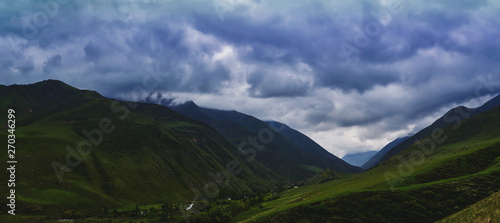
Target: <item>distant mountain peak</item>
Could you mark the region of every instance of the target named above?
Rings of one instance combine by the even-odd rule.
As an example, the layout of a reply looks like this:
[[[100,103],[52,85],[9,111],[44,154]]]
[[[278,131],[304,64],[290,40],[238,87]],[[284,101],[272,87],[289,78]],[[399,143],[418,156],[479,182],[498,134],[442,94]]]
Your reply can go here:
[[[384,156],[390,151],[401,143],[410,138],[410,136],[405,136],[407,137],[400,137],[389,143],[385,146],[378,152],[372,156],[369,160],[364,163],[361,167],[365,169],[369,169],[380,163]]]
[[[343,160],[352,165],[360,167],[363,165],[375,155],[379,151],[367,151],[365,152],[361,152],[357,153],[347,154],[341,158]]]
[[[180,105],[185,106],[191,107],[195,107],[199,108],[199,106],[194,102],[195,101],[189,100],[185,102],[180,104]]]

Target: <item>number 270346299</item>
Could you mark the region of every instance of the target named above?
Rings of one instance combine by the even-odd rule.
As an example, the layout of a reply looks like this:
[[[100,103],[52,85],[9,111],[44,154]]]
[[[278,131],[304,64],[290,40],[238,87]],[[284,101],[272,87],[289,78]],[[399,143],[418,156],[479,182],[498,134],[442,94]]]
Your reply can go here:
[[[16,119],[15,118],[15,110],[13,109],[9,109],[8,112],[8,119],[7,123],[8,127],[8,155],[10,159],[14,159],[15,157],[15,145],[16,141],[15,130]]]

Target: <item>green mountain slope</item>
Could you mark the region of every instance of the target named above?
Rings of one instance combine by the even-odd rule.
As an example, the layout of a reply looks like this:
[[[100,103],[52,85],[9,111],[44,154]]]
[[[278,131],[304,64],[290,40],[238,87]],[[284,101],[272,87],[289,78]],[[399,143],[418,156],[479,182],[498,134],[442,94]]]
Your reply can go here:
[[[56,215],[68,210],[94,211],[100,207],[113,208],[132,208],[137,204],[158,204],[166,202],[185,202],[195,197],[193,189],[203,190],[208,183],[217,183],[219,192],[212,192],[214,199],[238,196],[273,185],[284,179],[257,162],[246,162],[247,157],[239,154],[234,146],[215,130],[204,123],[183,116],[165,107],[151,104],[120,102],[105,98],[95,92],[78,90],[58,81],[49,80],[30,85],[0,86],[0,109],[3,113],[2,122],[6,123],[8,109],[14,109],[16,117],[16,176],[18,180],[16,187],[18,214],[41,215]],[[7,126],[0,127],[0,138],[7,139]],[[7,157],[7,149],[0,151],[0,156]],[[8,179],[7,173],[3,170],[1,174],[2,179]],[[8,191],[6,183],[1,185],[0,190]],[[6,212],[5,204],[0,211]]]
[[[280,194],[280,199],[261,203],[261,210],[250,210],[242,213],[232,220],[236,222],[430,222],[437,221],[462,210],[485,198],[489,197],[500,190],[500,107],[496,107],[458,123],[445,127],[439,135],[435,134],[428,135],[420,141],[406,148],[399,153],[369,170],[351,177],[289,190]],[[434,140],[435,144],[431,144],[428,140]]]
[[[474,222],[494,222],[500,220],[500,191],[491,196],[484,199],[455,214],[452,215],[444,219],[435,222],[451,223]]]
[[[288,140],[300,148],[304,151],[314,156],[318,159],[322,161],[331,163],[331,168],[337,171],[343,172],[347,172],[360,171],[361,169],[357,168],[341,159],[332,154],[318,144],[307,136],[300,132],[282,123],[274,121],[267,121],[266,123],[272,128],[279,132],[283,136]]]
[[[265,122],[251,116],[235,111],[225,111],[198,107],[194,102],[188,102],[181,105],[171,106],[172,109],[191,118],[205,122],[217,130],[235,145],[250,144],[249,138],[258,138],[259,134],[269,138],[269,141],[253,147],[242,147],[245,148],[254,148],[251,154],[255,154],[255,159],[276,173],[287,178],[298,181],[304,180],[328,168],[336,171],[353,173],[361,171],[361,169],[346,163],[325,150],[304,135],[285,127],[283,130],[279,124],[279,132],[270,126]],[[291,140],[283,135],[284,133],[298,135],[301,137]],[[271,131],[272,129],[272,137],[268,137]],[[257,148],[263,146],[260,150]]]
[[[467,119],[483,113],[499,106],[500,106],[500,94],[480,107],[473,109],[462,106],[457,107],[451,110],[432,124],[409,138],[398,144],[398,145],[386,152],[382,158],[378,160],[372,160],[368,163],[363,166],[363,168],[368,169],[388,159],[416,142],[433,133],[437,129],[443,128],[447,126],[455,124]]]

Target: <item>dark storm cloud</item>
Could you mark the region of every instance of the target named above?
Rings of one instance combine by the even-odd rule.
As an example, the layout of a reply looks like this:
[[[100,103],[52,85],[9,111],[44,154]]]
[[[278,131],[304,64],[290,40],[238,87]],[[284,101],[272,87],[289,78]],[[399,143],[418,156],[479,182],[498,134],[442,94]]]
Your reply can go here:
[[[330,12],[322,7],[322,3],[314,2],[292,17],[277,14],[256,22],[243,15],[229,13],[223,21],[213,12],[209,13],[197,10],[191,14],[187,13],[180,18],[174,18],[171,13],[149,17],[144,21],[124,20],[125,16],[105,17],[85,11],[91,5],[87,3],[76,3],[65,6],[61,5],[60,13],[70,10],[75,13],[67,18],[57,15],[41,28],[38,35],[34,40],[44,49],[49,46],[60,45],[75,39],[89,39],[82,47],[85,61],[97,63],[106,55],[111,56],[122,53],[133,53],[124,64],[132,62],[140,56],[165,60],[169,67],[173,84],[179,87],[180,81],[201,80],[199,84],[192,82],[176,89],[168,87],[164,90],[175,90],[211,92],[219,88],[217,84],[228,79],[227,70],[221,65],[206,74],[205,64],[194,58],[202,54],[211,55],[220,48],[216,45],[205,44],[194,47],[182,43],[187,36],[184,31],[173,29],[168,25],[177,24],[191,26],[199,32],[213,36],[222,42],[238,46],[250,46],[252,50],[242,54],[239,58],[248,63],[281,64],[292,64],[302,61],[314,67],[313,77],[317,86],[325,86],[334,89],[365,91],[374,87],[397,83],[401,79],[394,70],[384,69],[374,70],[371,65],[393,63],[410,58],[421,50],[438,46],[446,50],[467,52],[467,48],[458,46],[449,36],[452,31],[472,22],[470,10],[484,5],[487,1],[465,2],[459,4],[448,2],[433,3],[431,9],[414,12],[409,9],[401,15],[394,15],[389,25],[385,27],[381,36],[371,40],[369,46],[361,50],[358,66],[347,66],[337,56],[339,42],[352,40],[352,31],[346,28],[362,27],[364,23],[372,18],[369,12],[379,5],[363,3],[363,12],[358,24],[354,23],[346,25],[344,20],[350,15]],[[251,93],[255,96],[263,97],[308,95],[307,83],[283,84],[283,88],[262,78],[262,75],[251,75],[248,81],[253,92],[258,91],[262,94]],[[183,63],[189,63],[197,72],[198,78],[181,78],[184,69],[178,66]],[[494,49],[475,46],[477,54],[488,56],[494,59],[497,55]],[[138,1],[139,12],[146,13],[151,5]],[[117,11],[122,5],[115,3],[105,10]],[[29,11],[36,12],[41,7],[30,4]],[[121,45],[114,42],[114,38],[123,38],[125,42]],[[96,71],[107,71],[106,65],[92,69]],[[403,42],[402,46],[394,50],[395,41]],[[199,4],[209,6],[210,1]],[[414,76],[427,76],[426,72]],[[450,8],[455,10],[446,11],[441,8]],[[21,14],[31,15],[24,10]],[[132,68],[131,73],[139,72]],[[87,19],[83,15],[91,15]],[[125,38],[123,33],[129,32]]]
[[[56,55],[54,56],[49,58],[44,64],[43,68],[43,72],[44,74],[48,74],[52,72],[56,68],[58,68],[62,66],[62,58],[60,55]]]
[[[433,10],[435,11],[425,12],[415,15],[411,14],[407,17],[391,21],[391,24],[384,29],[381,37],[373,40],[370,44],[360,55],[362,61],[381,63],[392,63],[400,60],[404,60],[416,54],[419,50],[431,48],[436,46],[440,46],[444,49],[454,51],[460,48],[459,44],[450,36],[451,32],[471,23],[470,15],[464,12],[458,13],[452,13]],[[402,47],[393,47],[403,42]]]
[[[290,97],[303,96],[308,94],[311,89],[312,85],[312,80],[307,79],[307,74],[300,73],[298,70],[299,75],[287,73],[292,71],[279,71],[281,70],[275,71],[258,70],[254,73],[250,74],[247,81],[251,85],[250,92],[252,96],[257,97],[262,97],[266,98],[271,97]]]
[[[346,91],[355,90],[361,92],[370,89],[374,86],[379,85],[384,86],[399,81],[400,77],[398,73],[390,69],[376,68],[368,66],[357,69],[340,64],[336,66],[327,65],[320,70],[317,75],[320,85],[332,88],[337,88]]]
[[[20,72],[25,73],[26,73],[30,72],[34,70],[34,65],[32,60],[28,60],[26,61],[25,61],[17,66],[17,68]]]
[[[95,62],[97,62],[100,58],[102,54],[101,49],[102,51],[102,47],[98,46],[96,43],[90,42],[84,47],[85,56],[85,60]]]
[[[56,55],[52,57],[47,60],[46,65],[46,66],[53,67],[60,67],[62,63],[62,57],[60,55]]]

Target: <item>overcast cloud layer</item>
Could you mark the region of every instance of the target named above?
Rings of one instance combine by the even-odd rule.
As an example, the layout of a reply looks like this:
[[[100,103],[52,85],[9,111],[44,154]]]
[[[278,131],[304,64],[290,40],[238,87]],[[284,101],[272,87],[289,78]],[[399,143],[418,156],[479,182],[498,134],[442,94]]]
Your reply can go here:
[[[47,79],[58,79],[76,87],[95,90],[108,97],[138,100],[151,93],[160,92],[162,97],[173,98],[178,102],[192,100],[200,106],[223,109],[234,109],[263,119],[283,122],[305,133],[335,155],[378,149],[397,137],[418,131],[456,105],[477,106],[500,92],[500,40],[500,2],[495,0],[397,1],[358,1],[295,0],[287,1],[251,0],[206,0],[78,1],[0,1],[0,63],[1,69],[0,84],[25,84]]]

